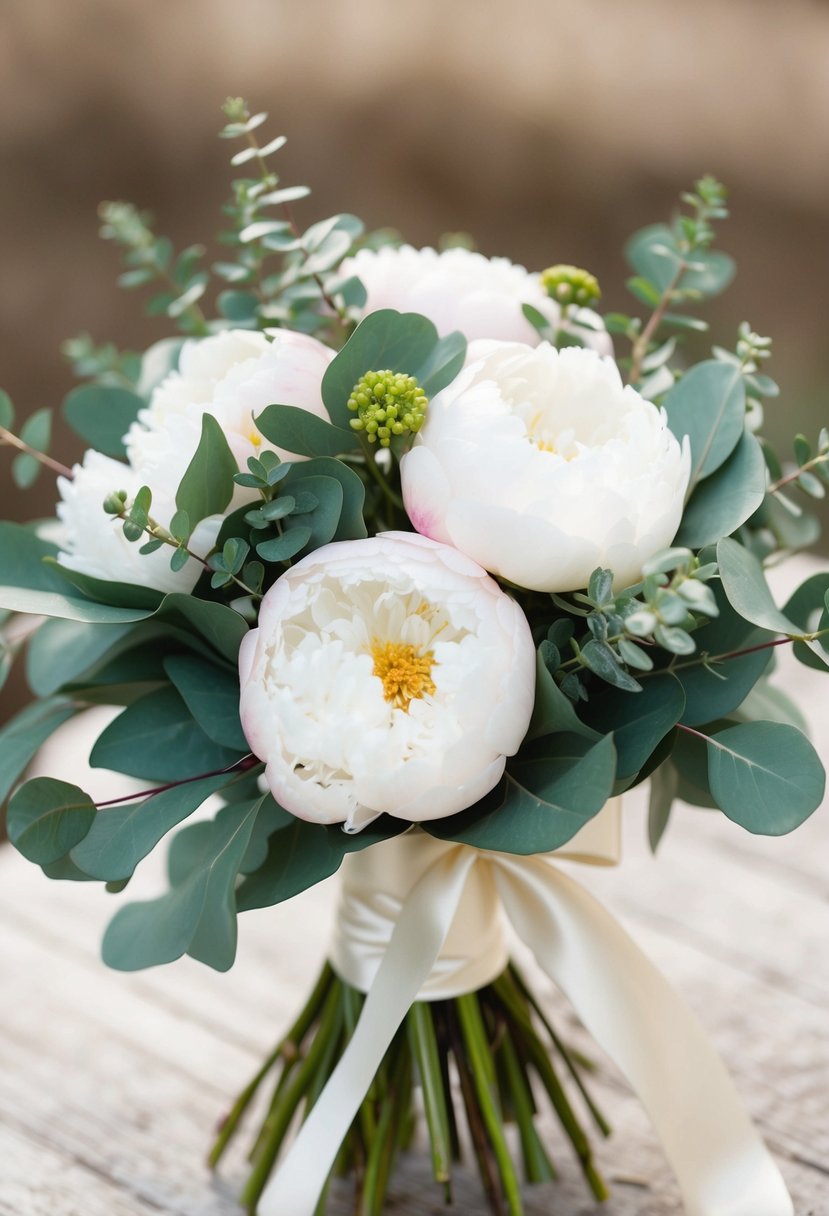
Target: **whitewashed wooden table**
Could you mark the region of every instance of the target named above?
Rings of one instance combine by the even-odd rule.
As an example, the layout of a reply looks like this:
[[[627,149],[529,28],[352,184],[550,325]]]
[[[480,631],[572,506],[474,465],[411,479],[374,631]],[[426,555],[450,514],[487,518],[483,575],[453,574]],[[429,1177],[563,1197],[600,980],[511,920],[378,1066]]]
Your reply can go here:
[[[282,907],[243,916],[238,960],[232,972],[221,976],[189,960],[132,976],[106,971],[97,956],[100,933],[117,902],[94,885],[51,883],[6,847],[0,854],[0,1216],[234,1216],[243,1167],[238,1154],[215,1179],[203,1164],[213,1126],[294,1013],[324,956],[336,888],[331,880]],[[696,1010],[713,1041],[728,1061],[736,1084],[782,1168],[800,1216],[829,1215],[829,805],[792,836],[775,841],[751,837],[716,813],[679,809],[656,862],[645,848],[643,799],[636,793],[626,800],[625,860],[616,871],[570,867],[613,910]],[[597,1153],[614,1193],[603,1207],[590,1201],[560,1133],[550,1125],[550,1141],[563,1176],[559,1184],[527,1190],[528,1215],[679,1216],[678,1192],[645,1116],[614,1067],[588,1043],[548,981],[537,977],[557,1021],[599,1064],[593,1088],[615,1131]],[[390,1216],[424,1216],[447,1212],[422,1158],[410,1156],[396,1177],[387,1209]],[[782,680],[807,700],[820,752],[829,759],[829,680],[792,666]],[[472,1172],[460,1171],[456,1180],[457,1216],[483,1216],[487,1208]],[[344,1186],[331,1198],[331,1216],[346,1216],[352,1209]]]

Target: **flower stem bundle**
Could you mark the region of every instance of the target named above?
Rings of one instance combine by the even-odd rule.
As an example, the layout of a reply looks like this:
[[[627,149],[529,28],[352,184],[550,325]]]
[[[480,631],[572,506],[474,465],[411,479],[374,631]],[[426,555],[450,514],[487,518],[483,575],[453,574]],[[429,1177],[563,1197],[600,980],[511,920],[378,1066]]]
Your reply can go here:
[[[356,1216],[378,1216],[383,1211],[396,1157],[412,1147],[419,1106],[424,1113],[435,1184],[451,1206],[453,1169],[470,1154],[476,1163],[483,1186],[496,1216],[522,1216],[521,1184],[549,1182],[558,1176],[538,1120],[545,1106],[554,1110],[594,1198],[601,1201],[609,1192],[595,1163],[580,1105],[603,1137],[611,1130],[589,1095],[581,1074],[589,1065],[563,1043],[539,1009],[518,969],[512,962],[495,981],[476,992],[450,999],[415,1003],[393,1041],[341,1149],[334,1174],[353,1179]],[[237,1099],[224,1120],[208,1159],[215,1169],[245,1118],[265,1110],[249,1151],[250,1172],[240,1199],[252,1215],[295,1116],[304,1118],[316,1102],[352,1034],[365,997],[338,977],[327,963],[298,1018]],[[323,1214],[330,1178],[317,1210]]]

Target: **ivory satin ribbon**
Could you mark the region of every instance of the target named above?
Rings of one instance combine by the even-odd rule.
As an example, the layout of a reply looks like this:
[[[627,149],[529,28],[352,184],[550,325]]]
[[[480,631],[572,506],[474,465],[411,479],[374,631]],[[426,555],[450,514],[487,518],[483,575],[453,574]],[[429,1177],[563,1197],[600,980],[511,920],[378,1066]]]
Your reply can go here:
[[[342,907],[331,952],[332,965],[345,980],[368,993],[356,1030],[327,1085],[262,1196],[258,1216],[311,1216],[337,1153],[395,1033],[415,999],[437,999],[477,989],[498,975],[507,959],[497,915],[498,904],[549,977],[566,993],[587,1029],[615,1061],[643,1102],[677,1177],[688,1216],[792,1216],[793,1207],[780,1172],[751,1124],[725,1069],[690,1010],[612,916],[572,878],[556,867],[550,855],[527,857],[478,850],[412,832],[347,858]],[[618,804],[607,805],[586,840],[581,833],[558,855],[601,864],[611,861],[618,846]]]

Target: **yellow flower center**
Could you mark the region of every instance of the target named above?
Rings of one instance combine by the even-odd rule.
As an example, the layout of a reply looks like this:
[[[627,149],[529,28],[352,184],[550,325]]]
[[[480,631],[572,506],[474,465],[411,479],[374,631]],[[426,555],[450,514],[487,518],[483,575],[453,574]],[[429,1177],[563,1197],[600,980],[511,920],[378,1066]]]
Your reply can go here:
[[[555,453],[556,449],[553,443],[547,439],[542,438],[537,432],[541,427],[543,415],[539,410],[533,417],[527,426],[527,437],[531,443],[539,449],[545,451]]]
[[[413,699],[433,694],[437,689],[430,673],[434,664],[434,652],[430,650],[419,655],[414,646],[398,642],[375,640],[372,644],[371,652],[374,663],[373,674],[381,680],[385,699],[395,707],[407,712]]]

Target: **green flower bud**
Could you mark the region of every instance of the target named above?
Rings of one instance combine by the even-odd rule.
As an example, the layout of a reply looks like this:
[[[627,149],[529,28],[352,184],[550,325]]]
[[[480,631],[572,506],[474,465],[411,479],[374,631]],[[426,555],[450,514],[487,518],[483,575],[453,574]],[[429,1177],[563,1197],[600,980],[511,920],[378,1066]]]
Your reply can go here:
[[[415,377],[390,370],[366,372],[355,385],[347,403],[348,409],[358,414],[349,424],[354,430],[365,433],[370,443],[378,442],[382,447],[389,447],[392,437],[418,433],[426,416],[428,400]]]
[[[541,284],[549,296],[564,307],[572,305],[583,307],[589,306],[602,298],[598,281],[594,275],[583,269],[571,265],[559,264],[544,270],[540,277]]]
[[[107,513],[113,515],[120,515],[124,510],[128,496],[126,490],[119,490],[108,495],[103,502],[103,510]]]

